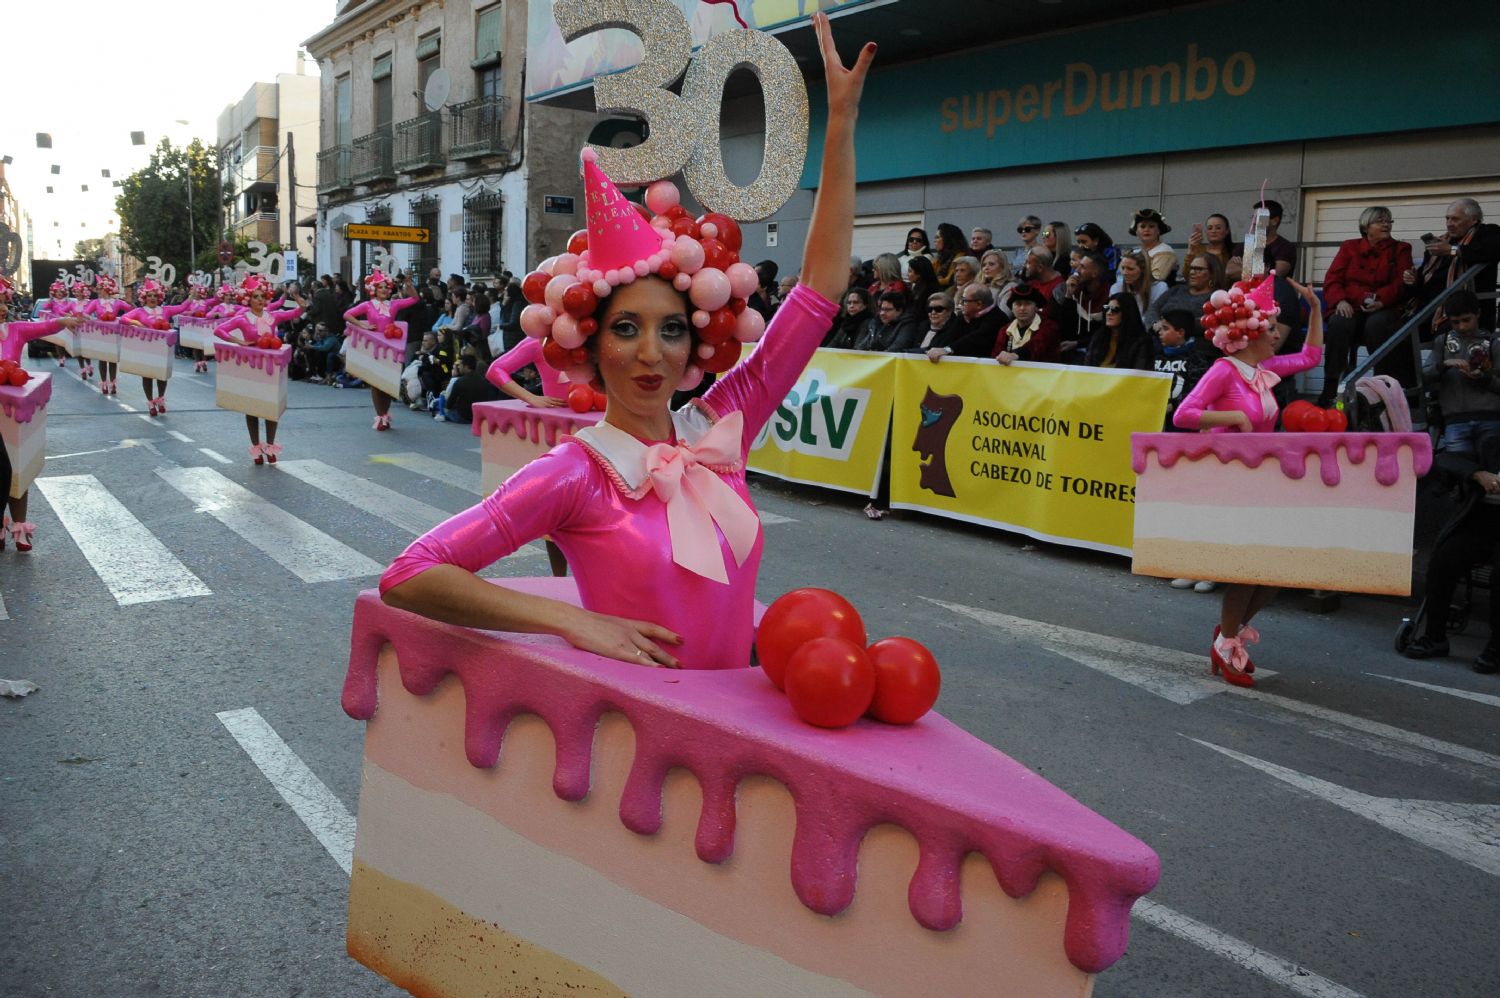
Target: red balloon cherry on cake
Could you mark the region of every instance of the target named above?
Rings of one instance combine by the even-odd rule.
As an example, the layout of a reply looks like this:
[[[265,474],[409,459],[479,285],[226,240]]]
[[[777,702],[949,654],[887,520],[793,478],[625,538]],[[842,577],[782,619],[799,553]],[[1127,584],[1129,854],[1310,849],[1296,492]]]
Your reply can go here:
[[[839,637],[863,649],[867,643],[865,626],[856,609],[840,595],[827,589],[808,587],[786,592],[770,605],[760,622],[756,637],[756,651],[765,676],[779,689],[783,689],[786,669],[791,656],[803,644],[818,637]]]
[[[1324,432],[1328,429],[1327,413],[1323,410],[1314,407],[1303,413],[1301,420],[1301,429],[1305,432]]]
[[[876,690],[876,673],[866,649],[852,642],[838,637],[818,637],[803,643],[790,657],[784,678],[787,697],[797,715],[806,723],[825,728],[843,728],[855,723],[869,709]]]
[[[1340,409],[1332,408],[1325,411],[1325,415],[1327,423],[1326,430],[1329,432],[1345,432],[1348,428],[1348,420],[1346,414]]]
[[[941,686],[940,670],[934,656],[925,646],[911,638],[897,636],[876,641],[866,649],[875,671],[876,689],[868,712],[870,716],[885,723],[905,725],[913,723],[928,712],[936,702]]]
[[[580,414],[591,411],[594,405],[594,391],[591,386],[584,384],[574,384],[568,389],[567,401],[570,408],[575,412]]]

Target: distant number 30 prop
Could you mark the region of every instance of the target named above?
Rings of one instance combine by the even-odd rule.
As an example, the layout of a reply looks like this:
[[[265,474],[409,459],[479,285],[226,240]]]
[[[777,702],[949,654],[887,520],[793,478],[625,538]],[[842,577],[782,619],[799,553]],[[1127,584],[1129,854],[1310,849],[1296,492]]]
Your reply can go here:
[[[601,112],[643,116],[649,126],[649,139],[629,150],[595,146],[602,169],[620,184],[642,184],[684,172],[687,187],[705,208],[745,222],[761,219],[775,213],[795,192],[804,166],[808,131],[808,96],[794,57],[779,41],[760,31],[738,30],[717,34],[692,58],[690,28],[681,10],[670,0],[556,0],[553,14],[565,39],[570,42],[593,31],[614,28],[627,30],[641,37],[645,55],[635,69],[594,79],[596,105]],[[758,76],[764,97],[766,134],[762,172],[749,187],[740,187],[727,179],[718,138],[723,87],[734,70],[747,68]],[[686,71],[681,97],[667,90]]]

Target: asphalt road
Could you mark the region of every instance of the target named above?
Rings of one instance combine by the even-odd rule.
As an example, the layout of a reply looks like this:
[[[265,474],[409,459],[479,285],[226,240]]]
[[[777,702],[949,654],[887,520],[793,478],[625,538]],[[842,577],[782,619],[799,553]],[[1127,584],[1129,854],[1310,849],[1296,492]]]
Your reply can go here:
[[[37,551],[0,553],[0,676],[39,684],[28,699],[0,701],[0,993],[18,996],[373,996],[398,992],[344,955],[346,875],[217,715],[252,708],[351,814],[356,811],[362,728],[339,709],[353,598],[419,529],[420,506],[380,520],[347,500],[378,485],[448,514],[475,502],[480,455],[468,430],[398,409],[393,433],[372,433],[367,393],[294,384],[277,468],[249,464],[241,416],[214,408],[211,381],[179,361],[166,418],[150,420],[133,379],[122,379],[119,403],[62,374],[49,413],[49,462],[31,498]],[[1208,681],[1205,653],[1218,600],[1131,575],[1123,560],[1030,543],[1023,538],[914,515],[867,521],[855,499],[759,479],[757,505],[788,520],[769,525],[759,595],[765,601],[795,586],[824,585],[847,595],[881,634],[908,633],[929,643],[946,670],[939,710],[1152,845],[1162,857],[1162,883],[1137,910],[1128,955],[1098,979],[1095,996],[1339,996],[1459,998],[1500,994],[1495,946],[1500,915],[1500,681],[1469,672],[1466,660],[1411,663],[1390,649],[1402,602],[1348,597],[1335,615],[1319,616],[1286,598],[1263,616],[1259,686],[1248,693]],[[168,571],[180,597],[142,601],[128,581]],[[531,553],[496,568],[499,575],[545,575],[545,558]],[[1478,624],[1454,643],[1469,659],[1479,650]]]

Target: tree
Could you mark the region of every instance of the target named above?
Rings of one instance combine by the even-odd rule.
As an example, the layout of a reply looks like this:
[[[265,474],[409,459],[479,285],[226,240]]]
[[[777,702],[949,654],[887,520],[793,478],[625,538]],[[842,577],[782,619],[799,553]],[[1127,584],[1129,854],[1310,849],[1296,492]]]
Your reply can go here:
[[[179,275],[190,273],[190,223],[198,250],[215,245],[220,233],[221,206],[214,157],[196,138],[185,148],[175,147],[164,137],[153,152],[148,165],[125,179],[115,205],[121,224],[121,238],[128,252],[142,261],[154,256],[173,265]],[[188,216],[188,177],[192,182],[192,220]]]
[[[75,244],[74,259],[87,262],[93,264],[96,269],[102,269],[102,264],[107,258],[105,239],[84,239]]]

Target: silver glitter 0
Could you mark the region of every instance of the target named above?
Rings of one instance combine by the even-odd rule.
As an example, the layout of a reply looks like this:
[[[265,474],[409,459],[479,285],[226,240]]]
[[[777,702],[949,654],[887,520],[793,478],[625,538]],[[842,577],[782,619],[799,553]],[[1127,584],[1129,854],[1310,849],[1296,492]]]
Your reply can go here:
[[[685,180],[690,191],[704,207],[742,221],[757,221],[773,214],[788,201],[799,185],[805,161],[809,127],[809,102],[802,75],[792,55],[781,42],[766,33],[750,30],[737,30],[716,35],[700,51],[689,68],[683,88],[684,99],[692,105],[702,126],[700,137],[685,168]],[[759,78],[765,105],[765,142],[762,172],[748,188],[730,182],[723,165],[719,126],[723,90],[731,74],[742,67],[750,70]]]
[[[636,67],[620,73],[594,77],[596,108],[602,113],[641,116],[648,122],[649,139],[630,149],[619,149],[595,145],[600,168],[619,185],[642,184],[675,175],[689,158],[701,131],[701,117],[687,101],[666,89],[681,77],[691,58],[691,31],[683,12],[670,0],[556,0],[552,12],[565,41],[572,41],[590,32],[611,28],[625,29],[641,37],[645,56]]]

